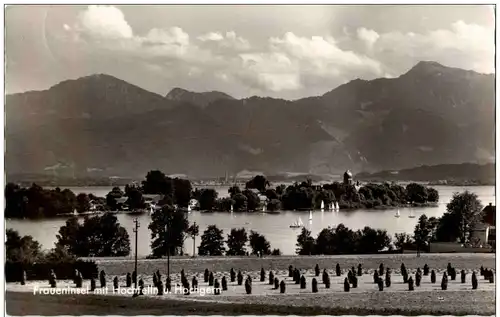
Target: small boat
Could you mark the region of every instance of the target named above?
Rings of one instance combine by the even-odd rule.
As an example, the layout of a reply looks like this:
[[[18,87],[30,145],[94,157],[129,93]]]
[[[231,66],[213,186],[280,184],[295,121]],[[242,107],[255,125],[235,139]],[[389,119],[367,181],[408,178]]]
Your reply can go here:
[[[338,202],[335,202],[335,209],[338,213],[339,209],[339,206]]]
[[[400,213],[399,209],[398,209],[395,215],[396,218],[399,218],[400,217]]]
[[[323,210],[324,212],[325,206],[324,201],[322,199],[321,204],[321,208],[320,206],[322,212]]]
[[[291,225],[290,224],[290,228],[299,228],[303,227],[303,224],[301,219],[299,216],[298,220]]]
[[[187,211],[190,212],[192,211],[191,206],[192,205],[188,205]]]
[[[312,216],[312,211],[310,211],[309,216],[309,221],[312,221],[313,217]]]
[[[412,210],[410,210],[410,213],[409,218],[415,218],[415,216]]]
[[[233,213],[233,206],[231,203],[230,212]]]
[[[335,208],[334,207],[334,203],[333,202],[329,204],[329,209],[333,211]]]
[[[267,208],[266,203],[264,203],[262,209],[263,213],[264,211],[265,213]]]

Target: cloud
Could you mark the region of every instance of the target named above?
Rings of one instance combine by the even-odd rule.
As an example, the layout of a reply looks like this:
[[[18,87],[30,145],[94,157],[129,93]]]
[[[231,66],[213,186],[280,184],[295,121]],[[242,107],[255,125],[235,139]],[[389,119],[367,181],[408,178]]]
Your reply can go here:
[[[150,30],[146,36],[146,40],[147,40],[153,43],[164,44],[170,44],[182,46],[188,46],[190,43],[188,34],[184,32],[181,28],[177,27],[173,27],[168,29],[159,29],[155,28]]]
[[[227,31],[224,35],[218,32],[210,32],[206,34],[202,35],[197,38],[199,40],[209,47],[214,44],[216,46],[211,46],[215,49],[233,50],[240,51],[245,51],[250,49],[250,45],[249,41],[242,37],[237,36],[236,32],[232,31]]]
[[[263,95],[297,97],[323,93],[356,78],[369,80],[380,77],[397,77],[421,60],[433,60],[448,66],[460,67],[489,73],[493,68],[494,49],[493,30],[477,25],[458,21],[445,28],[431,30],[425,33],[409,32],[381,32],[363,27],[352,29],[344,28],[339,37],[334,37],[327,33],[313,36],[305,36],[288,31],[280,36],[264,37],[262,42],[251,42],[234,31],[221,32],[209,31],[201,35],[189,34],[180,27],[152,28],[141,34],[134,34],[124,15],[118,8],[106,6],[89,6],[78,18],[76,25],[62,25],[68,34],[87,35],[84,42],[86,54],[117,60],[134,60],[139,62],[142,68],[158,74],[165,74],[181,83],[197,81],[220,87],[236,87],[241,91],[251,91]]]
[[[132,38],[133,34],[132,28],[127,22],[122,11],[115,7],[111,6],[90,5],[84,12],[79,15],[78,20],[78,25],[80,29],[92,36],[104,38]]]
[[[378,33],[372,30],[367,29],[363,27],[364,28],[359,28],[357,31],[357,35],[359,39],[363,41],[368,47],[368,48],[372,48],[375,43],[378,39],[380,37]]]
[[[220,41],[224,39],[224,37],[219,33],[215,32],[212,32],[205,34],[198,37],[199,40],[202,41]]]
[[[408,66],[422,60],[431,60],[436,61],[448,66],[470,69],[480,72],[489,73],[494,72],[494,55],[495,51],[494,34],[494,29],[490,29],[476,24],[468,24],[462,21],[456,21],[450,25],[450,29],[439,29],[430,31],[426,33],[400,32],[390,32],[381,34],[373,46],[373,57],[385,62],[390,63],[400,61]]]
[[[287,55],[279,52],[272,53],[240,54],[240,63],[235,73],[236,77],[244,83],[250,84],[253,88],[257,88],[263,91],[268,91],[277,92],[289,90],[301,89],[300,76],[300,70],[296,68],[298,65],[294,64]]]

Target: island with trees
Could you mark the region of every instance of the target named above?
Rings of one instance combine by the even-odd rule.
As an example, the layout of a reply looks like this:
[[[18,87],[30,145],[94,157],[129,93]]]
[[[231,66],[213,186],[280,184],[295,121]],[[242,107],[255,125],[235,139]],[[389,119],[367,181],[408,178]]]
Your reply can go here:
[[[96,197],[92,194],[80,193],[76,194],[68,189],[45,189],[35,183],[26,188],[13,183],[7,183],[5,190],[6,205],[5,210],[5,218],[40,218],[112,211],[120,211],[125,206],[130,210],[143,210],[148,207],[144,197],[157,195],[162,198],[157,202],[158,206],[169,205],[187,210],[192,199],[196,200],[198,209],[204,211],[223,211],[250,212],[262,209],[264,204],[267,211],[286,210],[312,210],[321,208],[322,203],[326,206],[336,203],[342,210],[365,209],[381,209],[410,206],[434,206],[439,200],[438,190],[416,183],[411,183],[405,186],[394,183],[370,183],[359,185],[349,182],[334,182],[321,185],[314,184],[309,180],[286,185],[281,184],[274,186],[263,175],[257,175],[246,183],[244,188],[232,185],[228,190],[229,197],[219,197],[215,188],[194,188],[190,180],[178,178],[170,178],[160,171],[149,171],[141,184],[134,183],[121,188],[115,187],[104,197]]]

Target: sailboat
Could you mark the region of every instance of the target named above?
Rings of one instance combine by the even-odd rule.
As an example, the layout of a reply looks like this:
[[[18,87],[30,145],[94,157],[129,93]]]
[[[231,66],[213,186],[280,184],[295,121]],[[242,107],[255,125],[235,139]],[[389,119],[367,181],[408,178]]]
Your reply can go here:
[[[309,217],[309,221],[312,221],[313,217],[312,216],[312,210],[310,210]]]
[[[339,207],[338,202],[335,202],[335,209],[338,213],[339,210]]]
[[[189,203],[188,206],[187,211],[190,212],[192,211],[191,206]]]
[[[300,217],[299,217],[297,221],[295,221],[291,226],[290,224],[290,228],[299,228],[303,227],[303,223]]]
[[[321,205],[320,209],[321,207],[321,211],[324,211],[325,207],[324,201],[322,199]]]
[[[415,216],[412,209],[411,211],[410,209],[410,213],[409,218],[415,218]]]
[[[400,217],[400,213],[399,209],[398,209],[395,215],[396,218],[399,218]]]
[[[335,207],[334,209],[334,203],[333,202],[329,204],[329,209],[333,211],[334,211]]]
[[[233,206],[231,203],[230,212],[233,213]]]
[[[265,201],[262,208],[263,213],[264,212],[266,212],[267,207]]]

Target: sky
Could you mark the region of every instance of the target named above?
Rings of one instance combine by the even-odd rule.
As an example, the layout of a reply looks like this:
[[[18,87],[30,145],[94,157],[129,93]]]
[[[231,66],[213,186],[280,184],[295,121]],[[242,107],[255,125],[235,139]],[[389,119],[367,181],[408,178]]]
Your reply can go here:
[[[163,96],[176,87],[198,92],[218,90],[240,99],[255,95],[289,99],[321,95],[345,83],[358,78],[369,80],[382,77],[392,78],[400,76],[420,61],[435,61],[446,66],[457,67],[482,73],[494,73],[494,6],[481,5],[374,5],[358,6],[324,5],[227,5],[61,6],[19,6],[8,6],[5,13],[6,93],[14,93],[32,90],[45,90],[62,81],[95,74],[108,74]]]

